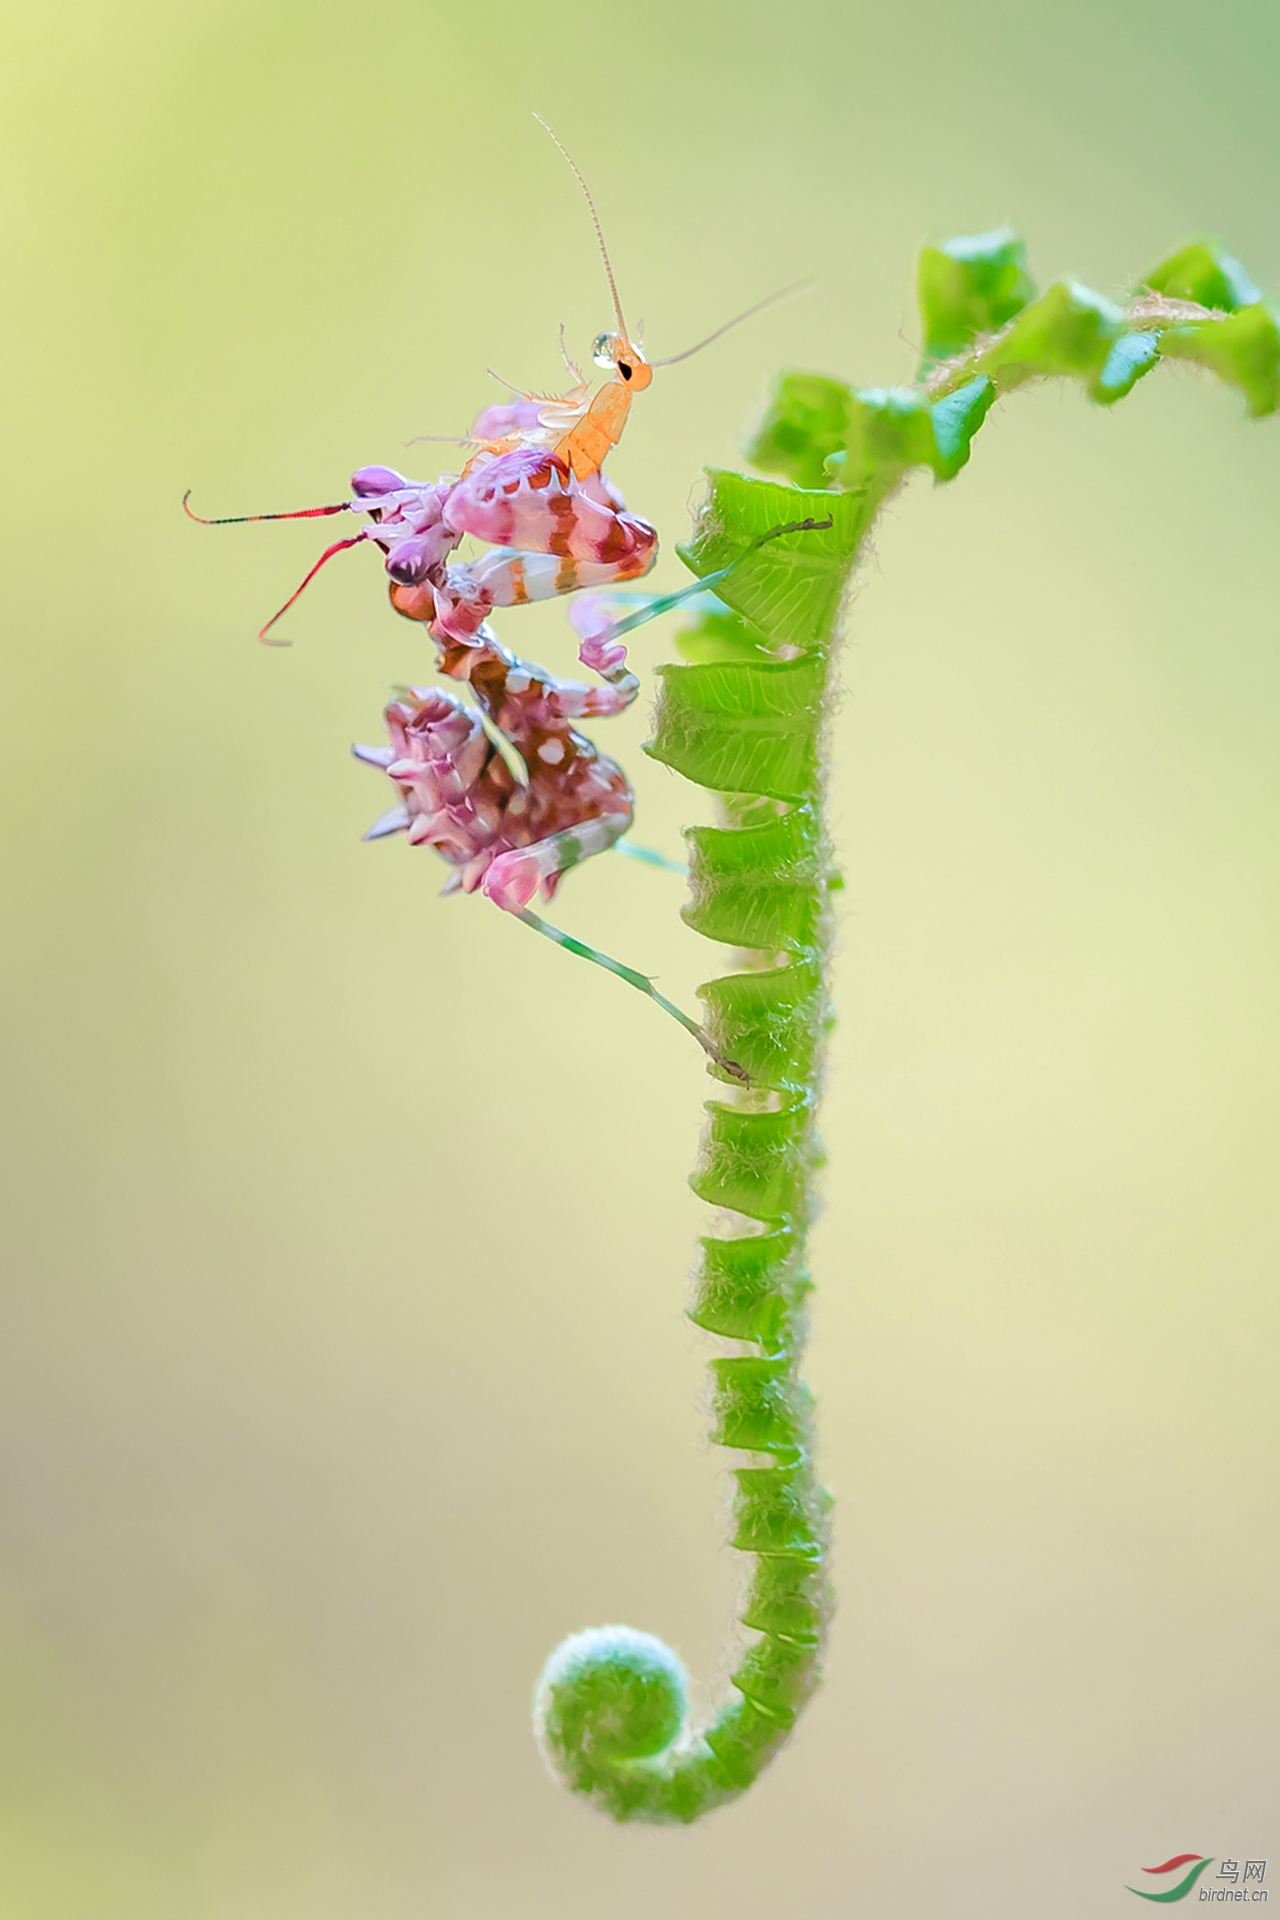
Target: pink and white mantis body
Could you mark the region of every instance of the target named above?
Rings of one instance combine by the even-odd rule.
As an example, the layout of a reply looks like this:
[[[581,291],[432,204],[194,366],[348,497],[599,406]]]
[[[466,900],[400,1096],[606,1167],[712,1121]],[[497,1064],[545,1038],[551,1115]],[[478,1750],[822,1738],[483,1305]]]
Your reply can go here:
[[[619,494],[598,470],[579,482],[554,451],[524,444],[493,453],[478,431],[481,447],[462,474],[420,483],[382,465],[362,468],[353,475],[351,500],[292,513],[234,516],[203,524],[331,516],[347,512],[368,514],[370,523],[326,549],[291,596],[258,633],[263,641],[328,559],[367,540],[382,550],[393,607],[406,617],[426,623],[439,641],[471,639],[491,610],[569,594],[581,587],[623,584],[649,572],[657,556],[658,536],[649,522],[627,512]],[[451,564],[452,556],[466,534],[497,549],[468,564]],[[478,418],[477,429],[496,424],[491,416],[523,413],[524,408],[489,408]]]
[[[234,520],[270,520],[366,513],[369,523],[328,547],[258,636],[264,641],[322,567],[337,553],[368,541],[382,551],[393,609],[426,626],[441,649],[440,671],[471,686],[477,707],[442,689],[416,689],[386,710],[390,748],[356,748],[358,756],[388,771],[399,798],[366,837],[405,831],[411,844],[432,845],[453,869],[444,892],[477,890],[551,939],[623,978],[675,1016],[726,1069],[700,1027],[662,996],[644,976],[540,920],[527,905],[540,887],[549,900],[565,870],[615,845],[631,824],[634,797],[622,770],[573,728],[572,720],[620,712],[639,691],[616,634],[712,586],[710,578],[621,621],[599,602],[582,604],[569,615],[582,637],[579,658],[605,682],[596,689],[559,679],[505,651],[485,624],[492,610],[639,580],[656,562],[658,541],[655,527],[631,513],[600,467],[624,429],[632,393],[649,386],[652,368],[626,326],[595,207],[585,181],[570,159],[588,201],[613,300],[618,330],[595,341],[594,356],[614,377],[595,393],[565,354],[577,384],[565,395],[528,395],[482,410],[466,443],[477,449],[461,475],[418,483],[385,466],[362,467],[352,478],[352,499],[291,513],[233,516]],[[490,549],[472,561],[453,558],[468,534]]]
[[[571,725],[574,720],[620,713],[634,700],[640,683],[628,669],[620,634],[713,588],[734,569],[728,566],[621,619],[599,596],[586,595],[569,612],[581,638],[579,659],[602,678],[599,688],[560,679],[502,649],[484,621],[490,609],[641,577],[656,558],[657,536],[650,524],[627,513],[617,493],[598,470],[579,482],[549,449],[521,445],[499,454],[483,449],[461,477],[420,484],[382,466],[357,471],[351,501],[270,518],[312,517],[354,510],[369,513],[370,524],[322,554],[286,607],[333,553],[367,539],[383,551],[393,607],[426,625],[441,648],[440,671],[471,686],[477,707],[442,689],[416,689],[386,710],[390,748],[356,748],[358,757],[385,770],[397,788],[397,804],[377,821],[368,839],[404,831],[412,844],[431,845],[453,869],[444,892],[477,890],[550,940],[620,977],[678,1021],[730,1077],[745,1078],[741,1069],[721,1055],[702,1027],[660,993],[646,976],[540,919],[528,904],[540,887],[549,899],[568,869],[616,844],[632,822],[633,795],[624,773]],[[487,541],[510,541],[467,565],[450,565],[450,557],[467,532]],[[808,520],[768,530],[753,547],[787,533],[831,524]]]
[[[670,595],[657,597],[626,617],[598,595],[586,595],[570,608],[570,619],[581,637],[579,659],[605,683],[597,688],[561,678],[506,651],[483,623],[467,637],[443,633],[439,618],[430,625],[441,647],[439,671],[471,686],[476,709],[442,689],[412,689],[412,704],[399,700],[385,711],[391,748],[356,747],[356,756],[383,769],[398,787],[399,803],[376,822],[367,839],[405,830],[411,844],[430,844],[455,868],[444,892],[481,890],[495,903],[560,938],[526,912],[539,886],[549,900],[567,868],[613,846],[631,823],[634,796],[621,770],[572,727],[575,720],[619,714],[635,700],[640,683],[627,667],[622,634],[714,587],[734,569],[730,565]],[[756,538],[753,549],[785,534],[830,526],[829,520],[787,523]]]
[[[646,575],[657,559],[657,533],[649,523],[627,512],[617,492],[598,471],[579,483],[553,451],[524,445],[500,454],[479,453],[447,494],[442,481],[433,489],[414,489],[404,481],[375,496],[374,487],[401,480],[381,469],[365,469],[353,482],[376,521],[363,534],[385,549],[392,607],[406,617],[427,622],[437,640],[470,639],[492,609],[559,597],[582,588],[624,584]],[[463,567],[443,564],[444,541],[454,544],[468,533],[496,549]]]
[[[455,639],[443,643],[439,671],[469,685],[477,706],[442,688],[415,688],[385,709],[389,748],[355,747],[357,758],[383,769],[397,789],[398,803],[376,822],[366,839],[404,831],[411,845],[430,845],[453,868],[443,892],[478,890],[507,911],[521,913],[539,889],[550,900],[565,870],[611,847],[631,824],[634,795],[620,767],[598,751],[572,724],[577,719],[620,712],[634,700],[640,682],[625,668],[625,648],[595,632],[584,637],[580,657],[605,680],[598,688],[559,678],[503,649],[489,630],[481,628],[472,645]]]
[[[444,688],[414,688],[385,710],[389,747],[354,747],[356,757],[385,771],[397,790],[397,802],[365,835],[369,840],[404,831],[410,844],[431,846],[452,869],[443,891],[477,891],[551,941],[614,974],[655,1002],[689,1032],[726,1074],[745,1081],[743,1070],[720,1053],[703,1028],[657,990],[647,976],[574,938],[532,912],[528,904],[539,889],[551,899],[566,870],[614,846],[632,822],[633,794],[623,772],[571,725],[574,719],[620,712],[634,700],[640,682],[625,667],[625,648],[615,637],[615,618],[604,605],[587,597],[570,611],[583,638],[579,658],[606,683],[596,688],[559,678],[503,649],[489,630],[481,627],[470,644],[452,639],[443,643],[439,670],[470,685],[477,707]],[[655,604],[661,611],[688,592]]]
[[[580,171],[546,123],[540,121],[568,162],[586,196],[612,299],[618,330],[598,336],[592,351],[597,364],[610,368],[614,377],[594,393],[560,344],[576,385],[563,395],[526,394],[482,411],[465,443],[478,449],[461,475],[421,484],[380,465],[361,469],[353,476],[351,500],[289,513],[229,517],[237,521],[321,517],[347,512],[366,512],[371,523],[326,549],[285,604],[260,631],[261,640],[333,555],[368,540],[383,550],[393,606],[406,617],[426,623],[439,641],[471,639],[491,610],[570,593],[581,587],[622,584],[644,576],[657,558],[657,533],[649,523],[630,513],[600,468],[623,432],[633,393],[649,386],[653,369],[688,358],[735,325],[795,290],[787,287],[733,318],[685,353],[651,364],[627,327],[594,199]],[[466,565],[450,565],[450,557],[468,533],[498,550]]]

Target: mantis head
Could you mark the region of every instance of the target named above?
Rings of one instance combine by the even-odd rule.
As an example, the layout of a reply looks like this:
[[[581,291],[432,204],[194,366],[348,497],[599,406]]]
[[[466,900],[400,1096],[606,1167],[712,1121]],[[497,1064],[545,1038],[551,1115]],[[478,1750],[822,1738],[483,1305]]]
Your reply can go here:
[[[652,377],[652,368],[641,350],[624,331],[600,334],[593,344],[592,357],[596,365],[614,370],[621,381],[634,391],[642,390],[649,385]]]

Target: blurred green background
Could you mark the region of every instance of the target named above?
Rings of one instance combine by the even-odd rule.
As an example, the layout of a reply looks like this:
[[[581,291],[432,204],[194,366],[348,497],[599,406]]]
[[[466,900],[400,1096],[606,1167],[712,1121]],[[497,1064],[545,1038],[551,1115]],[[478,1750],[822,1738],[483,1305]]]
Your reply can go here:
[[[564,1632],[613,1619],[661,1633],[714,1685],[739,1572],[725,1541],[726,1462],[704,1443],[704,1341],[680,1319],[700,1209],[686,1190],[706,1087],[696,1049],[644,1002],[471,899],[439,900],[434,856],[357,839],[384,799],[346,744],[375,737],[388,684],[427,672],[426,639],[387,610],[373,554],[344,556],[289,617],[290,653],[252,640],[322,544],[314,527],[192,528],[178,510],[254,511],[338,498],[357,463],[449,464],[411,434],[461,432],[494,383],[558,385],[557,324],[580,350],[610,317],[584,205],[530,109],[549,117],[594,184],[630,314],[671,354],[774,287],[812,272],[819,286],[654,380],[612,466],[631,503],[661,528],[667,585],[703,464],[731,462],[772,374],[785,364],[883,383],[911,375],[913,259],[920,242],[1015,220],[1042,284],[1066,269],[1113,290],[1195,234],[1217,235],[1278,293],[1280,15],[1262,0],[798,1],[560,9],[262,0],[9,5],[0,73],[4,255],[3,1231],[0,1912],[6,1920],[643,1920],[1124,1914],[1139,1869],[1181,1851],[1280,1857],[1276,1305],[1280,1120],[1280,440],[1208,380],[1165,372],[1109,416],[1047,387],[1007,404],[950,490],[915,484],[891,506],[850,619],[832,801],[846,890],[812,1369],[838,1518],[839,1611],[826,1682],[783,1759],[745,1801],[690,1832],[614,1831],[551,1787],[527,1731],[532,1680]],[[572,877],[556,917],[690,997],[720,957],[679,925],[680,881],[614,858]],[[707,800],[641,756],[646,702],[596,735],[635,775],[641,839],[673,851]],[[507,618],[509,643],[569,670],[568,625],[556,607]],[[671,654],[670,623],[637,635],[641,669]]]

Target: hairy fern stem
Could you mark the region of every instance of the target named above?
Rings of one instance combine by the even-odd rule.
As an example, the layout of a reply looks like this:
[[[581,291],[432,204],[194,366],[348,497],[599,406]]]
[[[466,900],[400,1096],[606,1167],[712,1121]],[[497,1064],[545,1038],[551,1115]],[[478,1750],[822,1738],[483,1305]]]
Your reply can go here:
[[[749,452],[756,467],[784,475],[789,485],[717,471],[684,560],[698,576],[715,575],[720,606],[679,639],[687,664],[664,667],[652,755],[720,796],[722,825],[690,831],[691,927],[742,952],[747,965],[702,987],[707,1029],[721,1057],[739,1063],[752,1083],[712,1102],[694,1192],[726,1213],[726,1232],[703,1240],[692,1319],[736,1348],[713,1361],[715,1442],[753,1457],[738,1469],[732,1545],[755,1557],[740,1622],[756,1636],[731,1677],[733,1694],[705,1729],[689,1725],[684,1668],[660,1640],[621,1626],[575,1634],[549,1659],[538,1688],[535,1725],[547,1759],[567,1785],[619,1820],[688,1821],[742,1793],[781,1745],[817,1681],[830,1604],[826,1571],[828,1499],[815,1474],[810,1397],[799,1374],[810,1282],[804,1253],[822,1155],[816,1125],[828,1029],[833,873],[824,819],[824,739],[840,610],[859,552],[883,502],[916,466],[948,481],[967,463],[972,439],[996,397],[1037,377],[1072,376],[1102,405],[1121,398],[1164,357],[1195,361],[1240,390],[1252,415],[1274,412],[1280,397],[1280,336],[1273,313],[1236,262],[1208,245],[1189,246],[1146,277],[1125,307],[1066,280],[1037,299],[1017,237],[1004,231],[924,251],[918,284],[926,354],[915,386],[868,391],[815,375],[785,375]]]

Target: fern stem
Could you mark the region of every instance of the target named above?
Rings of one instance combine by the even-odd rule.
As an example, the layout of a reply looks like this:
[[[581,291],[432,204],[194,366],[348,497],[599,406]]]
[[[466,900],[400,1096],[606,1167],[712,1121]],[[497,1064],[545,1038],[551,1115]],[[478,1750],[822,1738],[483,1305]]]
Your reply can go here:
[[[870,391],[805,373],[782,378],[750,456],[794,485],[712,471],[708,499],[683,558],[724,603],[680,639],[688,664],[664,668],[652,755],[720,795],[723,825],[691,830],[689,925],[708,937],[744,950],[750,966],[701,987],[713,1048],[742,1067],[751,1084],[712,1102],[694,1192],[729,1213],[731,1231],[703,1241],[692,1319],[705,1330],[745,1349],[713,1360],[715,1442],[753,1458],[738,1470],[732,1545],[755,1556],[740,1623],[757,1636],[732,1675],[733,1696],[701,1731],[688,1724],[685,1670],[661,1641],[621,1626],[576,1634],[551,1656],[538,1687],[535,1725],[548,1760],[567,1785],[619,1820],[688,1821],[743,1792],[782,1743],[817,1681],[830,1604],[826,1570],[828,1500],[815,1474],[810,1397],[799,1374],[810,1282],[804,1256],[822,1154],[816,1126],[828,1025],[832,871],[823,814],[825,722],[831,706],[834,640],[848,579],[879,508],[913,467],[953,479],[994,399],[1036,377],[1073,376],[1103,405],[1121,398],[1164,357],[1194,360],[1240,390],[1254,416],[1280,404],[1280,335],[1274,315],[1237,263],[1210,246],[1189,246],[1147,276],[1126,308],[1067,280],[1036,299],[1017,237],[1004,231],[925,250],[919,273],[925,357],[915,386]]]
[[[750,950],[761,965],[700,988],[714,1053],[740,1066],[751,1085],[713,1101],[694,1190],[727,1213],[735,1230],[703,1241],[692,1319],[745,1350],[713,1360],[715,1440],[752,1460],[736,1469],[733,1545],[756,1558],[739,1617],[755,1638],[732,1675],[733,1694],[708,1727],[694,1732],[687,1723],[685,1670],[663,1643],[627,1628],[600,1628],[573,1637],[552,1655],[539,1686],[535,1718],[543,1751],[568,1785],[620,1820],[687,1821],[741,1793],[783,1742],[817,1680],[829,1609],[827,1498],[815,1475],[810,1396],[799,1374],[810,1285],[804,1249],[814,1210],[813,1177],[821,1157],[816,1127],[825,1036],[831,930],[829,857],[822,822],[822,732],[838,612],[860,529],[852,501],[821,492],[811,498],[821,512],[798,521],[796,489],[713,474],[711,497],[688,562],[726,592],[766,593],[776,605],[752,663],[665,668],[653,755],[724,793],[725,826],[691,831],[689,924],[713,939]],[[705,556],[727,536],[730,550],[720,565]]]

